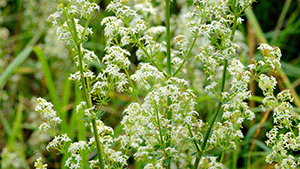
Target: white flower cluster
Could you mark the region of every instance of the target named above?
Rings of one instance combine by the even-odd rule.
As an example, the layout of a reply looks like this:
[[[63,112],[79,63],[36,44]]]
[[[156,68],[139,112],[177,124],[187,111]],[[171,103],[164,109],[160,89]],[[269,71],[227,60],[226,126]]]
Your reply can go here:
[[[144,45],[139,46],[139,48],[136,53],[137,56],[139,60],[141,60],[145,58],[146,60],[155,61],[159,58],[155,57],[159,52],[166,51],[165,47],[161,44],[153,40],[153,37],[152,37],[148,35],[145,35],[139,39],[139,42],[143,44]]]
[[[207,169],[213,168],[216,169],[222,169],[224,168],[222,163],[217,162],[217,157],[212,157],[206,156],[208,157],[202,157],[200,160],[200,168]]]
[[[75,39],[74,35],[75,37],[72,27],[69,25],[72,23],[74,24],[77,35],[76,39],[79,41],[80,41],[84,40],[87,36],[92,34],[93,33],[91,28],[86,28],[86,29],[81,25],[77,22],[79,22],[79,19],[74,18],[74,20],[68,20],[63,23],[63,25],[59,26],[56,32],[57,37],[58,35],[58,40],[61,40],[69,44],[77,44],[78,42],[73,39]],[[84,37],[84,39],[81,39],[81,37]]]
[[[266,144],[272,148],[272,153],[267,156],[266,161],[271,164],[274,161],[279,162],[276,164],[276,168],[294,168],[300,165],[300,158],[297,159],[293,156],[288,154],[289,150],[296,151],[300,151],[300,136],[298,132],[296,136],[296,134],[292,128],[297,128],[299,132],[299,125],[297,126],[293,123],[294,117],[291,113],[292,108],[291,104],[287,101],[292,100],[288,91],[284,91],[278,94],[278,98],[283,98],[283,100],[279,99],[280,100],[273,99],[275,102],[272,107],[274,110],[274,123],[276,126],[265,135],[268,137]],[[283,128],[289,129],[289,132],[284,132]],[[300,122],[295,120],[296,124]]]
[[[232,148],[236,149],[235,140],[237,138],[241,139],[244,137],[243,134],[239,128],[239,125],[237,128],[235,123],[231,123],[230,121],[225,121],[223,124],[219,122],[214,126],[212,135],[210,137],[208,141],[211,145],[212,147],[216,147],[221,148],[224,150]]]
[[[125,5],[127,2],[127,0],[113,0],[107,7],[106,11],[111,11],[115,13],[117,17],[122,18],[130,18],[138,15],[136,13],[134,10],[130,9],[130,7]]]
[[[270,164],[275,161],[275,162],[279,162],[275,165],[275,168],[295,168],[300,165],[300,158],[296,158],[292,155],[288,154],[290,150],[295,151],[299,151],[300,147],[300,135],[296,136],[292,131],[280,134],[279,133],[279,128],[275,126],[274,128],[269,131],[266,135],[268,138],[266,144],[272,148],[272,152],[266,157],[266,162],[270,163]]]
[[[40,158],[42,157],[38,158],[34,164],[34,167],[37,169],[47,169],[47,164],[43,164],[42,162],[42,158]]]
[[[106,26],[105,27],[104,34],[108,37],[108,41],[107,42],[108,46],[113,44],[117,41],[116,39],[117,35],[121,35],[121,46],[125,46],[132,42],[133,41],[132,36],[135,36],[141,34],[141,32],[145,30],[146,29],[146,25],[144,20],[139,17],[136,12],[128,6],[125,5],[125,1],[119,0],[113,0],[107,7],[107,11],[111,11],[115,13],[116,16],[112,16],[104,18],[101,24]]]
[[[250,109],[247,102],[245,102],[245,100],[250,99],[251,95],[250,91],[248,89],[248,84],[250,83],[251,77],[250,79],[251,74],[250,72],[245,70],[245,67],[239,60],[233,59],[231,64],[229,65],[228,70],[232,77],[230,91],[230,93],[226,92],[222,93],[223,98],[223,102],[225,102],[223,105],[224,112],[223,114],[223,118],[230,121],[238,126],[239,125],[243,122],[245,118],[252,120],[255,118],[255,115]]]
[[[99,139],[104,149],[104,153],[103,153],[105,157],[109,162],[108,161],[109,166],[113,166],[115,165],[120,167],[122,166],[126,166],[127,164],[127,159],[130,158],[126,155],[124,155],[121,151],[117,151],[111,146],[114,144],[119,141],[125,141],[122,139],[127,139],[126,137],[122,137],[114,139],[113,137],[114,133],[114,131],[111,127],[107,126],[100,120],[96,120],[96,124],[99,135]],[[90,137],[89,145],[93,146],[95,142],[95,138],[93,136],[91,139]],[[123,146],[122,150],[126,150],[127,146]],[[96,161],[92,161],[93,165],[96,165],[97,163]],[[90,129],[93,131],[93,128]]]
[[[267,44],[260,44],[260,46],[258,48],[263,54],[266,64],[270,65],[274,70],[277,67],[281,68],[280,59],[282,55],[280,49],[277,47],[272,47]]]
[[[82,158],[80,154],[83,150],[88,149],[89,149],[89,146],[87,142],[85,141],[78,141],[80,142],[75,142],[71,143],[71,144],[68,149],[68,152],[72,153],[66,161],[65,166],[71,169],[75,169],[82,168],[83,166],[81,160],[82,162]]]
[[[40,112],[47,121],[41,124],[41,125],[39,128],[40,131],[44,132],[48,132],[48,130],[52,130],[50,131],[49,132],[54,135],[55,135],[56,131],[55,129],[56,125],[61,123],[62,120],[56,115],[56,111],[53,110],[53,104],[49,102],[42,98],[38,98],[37,100],[38,104],[35,109],[35,111]]]
[[[274,168],[297,168],[300,164],[300,158],[296,158],[292,155],[288,153],[291,151],[300,151],[300,144],[299,125],[295,126],[299,123],[299,118],[292,114],[293,108],[290,102],[294,101],[289,90],[284,90],[277,94],[277,97],[274,96],[274,92],[277,82],[274,76],[270,76],[270,77],[265,74],[260,74],[258,81],[258,85],[261,89],[265,97],[262,101],[264,110],[267,107],[273,109],[274,125],[275,125],[266,135],[268,139],[265,143],[272,148],[272,152],[266,157],[266,162],[270,163],[277,162]],[[261,45],[260,47],[267,63],[274,69],[276,67],[280,67],[279,59],[281,54],[279,49],[275,47],[271,47],[267,45]],[[295,129],[297,129],[299,133],[295,133]]]
[[[65,12],[70,15],[79,14],[80,14],[80,17],[83,17],[87,19],[90,19],[92,13],[97,10],[100,10],[100,8],[96,3],[92,3],[87,0],[68,0],[66,4],[65,2],[66,7],[62,4],[59,5],[56,12],[55,13],[50,15],[47,20],[50,22],[52,22],[53,26],[58,24],[60,21],[59,22],[59,17]]]
[[[145,1],[141,3],[136,4],[138,3],[134,2],[131,3],[135,3],[134,7],[133,8],[145,18],[148,18],[149,16],[153,17],[157,14],[158,10],[158,8],[153,7],[152,3],[148,1],[149,2]],[[132,0],[134,1],[136,0]]]
[[[175,44],[179,47],[180,55],[185,56],[188,54],[188,50],[190,46],[190,44],[186,38],[182,35],[179,35],[173,39],[175,39]]]
[[[276,101],[274,96],[273,93],[274,90],[276,86],[277,81],[276,80],[274,76],[268,77],[267,75],[263,74],[262,73],[259,77],[259,82],[258,84],[259,86],[262,90],[265,97],[262,102],[263,102],[263,104],[267,106],[272,107],[276,105]],[[264,109],[265,111],[265,108]]]
[[[63,134],[61,135],[55,136],[55,138],[50,142],[48,144],[46,148],[49,151],[51,148],[59,150],[63,150],[65,145],[63,144],[66,142],[68,142],[72,140],[66,135],[68,134]]]
[[[130,54],[127,50],[123,49],[118,46],[110,46],[112,47],[108,47],[105,49],[107,53],[103,58],[103,63],[108,64],[106,65],[111,64],[116,65],[121,68],[124,69],[128,68],[130,64],[130,62],[127,56],[130,56]]]
[[[165,32],[166,30],[165,26],[154,26],[156,27],[152,27],[148,29],[146,33],[153,37],[156,36],[158,36]]]
[[[52,22],[53,26],[58,25],[60,25],[59,26],[56,33],[58,37],[58,39],[66,42],[67,43],[75,45],[84,41],[89,34],[93,34],[91,28],[81,26],[78,22],[80,20],[75,18],[75,15],[78,14],[82,17],[88,20],[90,20],[92,15],[96,10],[100,10],[100,8],[96,3],[92,3],[87,0],[68,0],[67,2],[59,5],[56,12],[55,13],[50,15],[47,20],[50,22]],[[66,18],[65,22],[61,22],[59,18],[63,15],[63,13]],[[71,19],[66,19],[68,18],[73,18]]]
[[[105,68],[102,73],[101,71],[98,75],[96,79],[99,80],[93,86],[91,93],[96,94],[94,93],[98,93],[102,94],[99,96],[101,96],[108,91],[111,90],[111,86],[117,86],[117,90],[120,92],[121,92],[125,91],[126,87],[125,85],[128,83],[128,79],[127,79],[125,74],[120,72],[120,68],[116,65],[112,64],[108,64],[106,68]]]
[[[163,73],[160,72],[156,67],[152,66],[148,63],[140,63],[140,69],[139,69],[132,75],[129,77],[134,81],[135,81],[140,88],[148,90],[151,88],[151,80],[155,85],[160,79],[160,81],[164,78]]]
[[[167,154],[171,154],[174,159],[187,158],[185,151],[190,151],[189,147],[192,146],[191,142],[185,139],[190,137],[194,139],[203,137],[198,130],[195,116],[197,113],[194,109],[195,104],[196,104],[194,100],[195,96],[190,90],[181,91],[181,89],[177,87],[177,83],[181,79],[173,78],[167,86],[157,88],[148,93],[144,100],[143,104],[134,103],[130,104],[124,112],[124,116],[121,123],[124,125],[124,129],[130,140],[129,146],[137,150],[134,155],[139,160],[144,159],[144,161],[148,163],[146,167],[151,168],[159,164],[160,160],[164,160],[164,158]],[[166,134],[171,135],[172,144],[181,146],[175,147],[166,145],[167,139]],[[166,119],[166,112],[172,112],[172,119]],[[167,98],[170,98],[171,102],[170,106],[167,108]],[[181,83],[186,83],[183,79]],[[157,158],[161,156],[159,162]],[[197,130],[193,131],[192,127]],[[184,162],[180,165],[184,166]]]

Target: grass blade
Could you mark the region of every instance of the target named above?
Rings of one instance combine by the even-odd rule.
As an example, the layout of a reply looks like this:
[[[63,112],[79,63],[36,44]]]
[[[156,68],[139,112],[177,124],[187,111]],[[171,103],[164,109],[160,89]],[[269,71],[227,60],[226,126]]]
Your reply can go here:
[[[32,52],[33,48],[31,47],[28,47],[24,48],[20,54],[12,61],[4,71],[4,72],[1,73],[0,80],[0,89],[2,89],[3,88],[6,81],[12,74],[16,68],[20,66],[23,62],[29,55]]]
[[[8,66],[4,71],[4,72],[1,73],[0,78],[0,88],[1,90],[4,86],[5,81],[7,80],[17,67],[19,67],[23,62],[29,55],[32,51],[33,50],[33,46],[37,41],[39,39],[43,32],[41,31],[42,32],[38,32],[30,41],[26,46],[18,55]]]
[[[33,49],[38,58],[38,59],[42,65],[42,67],[46,81],[48,90],[51,98],[51,100],[62,121],[62,122],[60,125],[60,126],[62,133],[66,133],[67,131],[67,129],[66,116],[62,115],[60,100],[56,91],[52,76],[48,63],[42,50],[42,49],[37,46],[35,46],[34,49]]]

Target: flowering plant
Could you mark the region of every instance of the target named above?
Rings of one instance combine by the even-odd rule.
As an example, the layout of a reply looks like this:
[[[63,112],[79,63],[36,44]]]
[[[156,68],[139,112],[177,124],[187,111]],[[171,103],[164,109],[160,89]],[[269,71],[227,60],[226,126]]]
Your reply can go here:
[[[85,125],[94,135],[87,137],[89,141],[81,140],[74,142],[64,133],[57,135],[58,125],[61,121],[52,108],[52,104],[39,97],[36,109],[48,120],[40,126],[40,131],[48,132],[55,138],[47,145],[47,150],[55,149],[67,157],[64,166],[71,168],[85,168],[89,162],[89,168],[125,168],[129,166],[128,161],[130,157],[141,163],[143,168],[220,168],[227,167],[223,163],[226,153],[237,148],[244,135],[241,128],[245,120],[251,120],[255,119],[255,114],[250,108],[247,101],[251,99],[251,91],[247,88],[250,82],[257,81],[265,97],[262,102],[262,108],[274,108],[274,121],[275,127],[267,134],[268,140],[266,144],[272,148],[272,152],[267,158],[267,162],[271,163],[276,160],[278,168],[292,168],[298,166],[300,161],[289,154],[286,149],[295,151],[299,150],[299,136],[294,130],[299,130],[295,116],[291,113],[292,107],[289,102],[293,99],[288,91],[283,91],[275,97],[274,92],[276,81],[274,77],[267,75],[280,66],[281,53],[279,48],[263,44],[259,46],[264,58],[246,66],[236,56],[243,51],[236,42],[234,38],[237,33],[237,26],[242,23],[241,13],[252,4],[254,0],[196,0],[190,5],[180,1],[184,12],[173,18],[170,13],[170,0],[163,2],[159,1],[119,0],[112,0],[105,10],[114,14],[103,19],[101,23],[105,28],[104,33],[107,39],[105,50],[106,54],[100,59],[93,53],[82,46],[93,32],[88,26],[90,21],[95,17],[93,13],[101,8],[96,3],[85,0],[62,0],[55,13],[50,15],[48,19],[54,26],[58,26],[56,33],[59,39],[72,47],[77,72],[70,75],[69,79],[78,83],[84,99],[76,107],[77,116],[83,115]],[[120,93],[125,92],[131,94],[133,100],[123,112],[122,127],[123,132],[116,136],[113,129],[105,124],[100,120],[104,113],[103,106],[109,105],[110,93],[115,91]],[[216,102],[210,105],[215,109],[209,120],[200,118],[204,112],[198,111],[197,106],[202,103],[197,102],[197,97],[202,92]],[[102,62],[106,67],[96,75],[90,68],[92,62]],[[136,55],[140,62],[136,71],[132,71],[132,64],[129,57]],[[182,19],[185,24],[184,28],[171,22],[177,19]],[[36,167],[45,168],[40,159],[36,162]],[[202,77],[190,72],[191,69],[203,73]],[[96,149],[96,156],[90,158],[86,156]],[[165,14],[159,13],[161,9],[165,9]],[[136,52],[128,49],[136,47]],[[158,25],[165,22],[164,26]],[[282,134],[278,134],[282,129]]]

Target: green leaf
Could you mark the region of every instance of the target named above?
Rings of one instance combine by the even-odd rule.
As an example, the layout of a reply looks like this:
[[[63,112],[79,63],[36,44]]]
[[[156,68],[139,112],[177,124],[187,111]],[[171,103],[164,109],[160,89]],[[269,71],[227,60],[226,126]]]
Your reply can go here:
[[[193,156],[197,154],[197,153],[198,152],[194,152],[189,155]]]
[[[33,50],[33,46],[40,37],[43,32],[41,31],[42,32],[38,32],[30,41],[26,46],[18,55],[7,67],[2,73],[1,71],[0,82],[0,89],[2,89],[6,80],[12,75],[15,69],[20,66],[29,55],[32,51]]]
[[[101,109],[100,109],[96,115],[97,119],[101,119],[101,118],[105,113],[105,111]]]
[[[20,66],[23,62],[29,55],[32,52],[33,48],[31,47],[28,47],[24,48],[20,54],[10,63],[4,71],[4,72],[1,73],[0,80],[0,88],[2,89],[4,85],[6,80],[11,76],[9,75],[12,75],[15,69]]]
[[[300,77],[300,68],[292,65],[288,63],[282,62],[281,61],[282,68],[286,74],[287,75],[291,77],[296,77],[296,78]]]

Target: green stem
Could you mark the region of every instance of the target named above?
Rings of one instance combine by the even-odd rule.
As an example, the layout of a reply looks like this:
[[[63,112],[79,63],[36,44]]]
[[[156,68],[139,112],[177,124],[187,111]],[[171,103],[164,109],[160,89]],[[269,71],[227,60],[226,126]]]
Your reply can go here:
[[[165,1],[166,5],[166,33],[167,51],[167,71],[168,77],[169,79],[172,75],[171,66],[171,41],[170,24],[170,0],[167,0]],[[172,124],[172,112],[169,108],[170,104],[171,106],[171,101],[169,97],[167,99],[168,110],[167,111],[167,119],[169,120],[170,124],[171,126]],[[172,127],[169,127],[169,132],[167,135],[166,140],[167,138],[166,147],[170,147],[171,145],[171,133]],[[171,158],[170,154],[167,154],[166,161],[165,159],[166,168],[169,169],[171,168]],[[168,158],[168,163],[167,161]]]
[[[156,121],[159,129],[160,138],[159,139],[161,140],[159,140],[161,148],[163,149],[164,148],[163,137],[163,133],[161,128],[159,114],[157,110],[155,111],[156,113],[156,119],[157,117]]]
[[[293,0],[286,0],[282,11],[278,20],[277,25],[274,32],[274,35],[270,43],[272,45],[274,45],[278,38],[280,31],[280,29],[283,24],[284,19],[286,15],[291,4],[291,1]]]
[[[91,98],[87,90],[88,86],[88,84],[86,84],[86,79],[84,78],[83,67],[83,58],[81,48],[81,44],[79,41],[74,19],[72,19],[72,25],[73,31],[75,38],[76,45],[79,62],[79,67],[81,79],[82,88],[84,93],[84,98],[89,108],[92,107],[92,103]],[[100,169],[104,169],[103,159],[102,154],[102,149],[101,149],[98,131],[96,125],[96,121],[95,117],[91,120],[92,122],[93,132],[96,143],[100,167]]]
[[[136,88],[133,83],[128,72],[126,68],[124,70],[128,79],[132,89],[133,91],[134,89],[133,93],[136,99],[139,104],[140,106],[141,104],[141,103],[138,97],[137,93]]]
[[[220,162],[221,164],[223,160],[225,155],[225,149],[222,153],[220,160]]]
[[[205,134],[203,143],[201,145],[201,149],[200,149],[202,153],[198,155],[197,154],[197,158],[196,161],[194,165],[194,169],[198,169],[197,168],[199,164],[198,164],[203,153],[206,146],[207,141],[213,126],[216,119],[219,114],[221,108],[222,102],[223,101],[219,101],[217,107],[217,109],[216,109],[212,118],[209,124],[209,127]],[[228,61],[226,60],[224,60],[224,66],[222,78],[222,86],[220,96],[223,91],[224,91],[225,81],[226,74]]]
[[[86,81],[83,74],[83,65],[81,48],[80,44],[77,44],[77,48],[79,61],[79,66],[81,77],[81,82],[84,94],[84,98],[87,103],[87,104],[89,108],[92,107],[92,104],[90,96],[87,90]],[[102,154],[102,149],[101,149],[98,131],[96,125],[96,119],[94,118],[90,121],[92,121],[93,132],[96,143],[96,144],[98,155],[100,167],[100,169],[104,169],[103,159]]]
[[[83,69],[83,59],[81,48],[82,38],[84,35],[86,30],[87,24],[84,30],[83,34],[80,41],[77,33],[76,26],[74,19],[74,18],[67,14],[67,13],[65,9],[65,2],[62,0],[61,1],[64,7],[62,8],[64,9],[63,12],[70,32],[74,41],[75,45],[75,47],[77,50],[79,62],[79,67],[81,79],[81,82],[84,94],[84,99],[89,107],[92,107],[92,104],[91,99],[87,90],[88,87],[89,89],[89,85],[87,84],[86,83],[86,79],[84,78]],[[92,120],[93,130],[94,131],[93,133],[96,141],[96,145],[98,153],[100,168],[103,169],[104,169],[104,166],[102,157],[102,153],[100,145],[100,143],[98,135],[98,131],[96,125],[96,121],[94,117]]]
[[[195,161],[194,165],[194,169],[197,169],[200,161],[200,159],[205,150],[206,145],[211,131],[216,119],[218,116],[220,112],[222,104],[222,103],[221,99],[218,103],[217,108],[214,113],[213,117],[209,123],[209,127],[205,134],[204,139],[201,146],[201,154],[198,154]],[[222,94],[224,91],[226,76],[227,69],[228,65],[228,61],[229,60],[225,59],[223,65],[222,83],[221,90],[219,94],[219,97],[222,98]],[[230,40],[233,41],[234,35],[236,30],[237,22],[237,18],[239,17],[238,12],[236,15],[235,13],[234,23],[232,28],[231,37],[230,35]]]
[[[239,140],[237,137],[235,140],[236,148],[233,153],[233,158],[232,169],[237,169],[237,164],[238,160],[239,150],[238,148],[240,143],[239,144]]]
[[[174,77],[179,71],[183,66],[187,60],[193,48],[198,37],[199,36],[195,36],[194,40],[193,41],[192,45],[191,45],[187,55],[185,56],[184,60],[178,68],[174,73],[172,76]]]
[[[162,72],[165,77],[168,77],[168,75],[164,72],[162,68],[161,68],[156,64],[152,58],[152,56],[150,56],[150,55],[144,47],[139,43],[137,43],[138,47],[140,47],[150,60],[153,65],[161,72]]]
[[[167,50],[167,72],[168,76],[171,76],[171,43],[170,45],[171,41],[170,26],[170,0],[166,0],[166,34]]]
[[[196,138],[195,138],[193,133],[189,124],[187,123],[188,128],[190,136],[192,139],[196,149],[199,154],[200,152],[200,150],[198,145],[197,142]],[[182,114],[183,118],[185,118],[186,117],[183,111]]]
[[[102,150],[100,145],[100,141],[98,135],[98,131],[96,125],[96,120],[94,119],[92,119],[92,123],[93,131],[95,132],[93,132],[95,139],[96,143],[96,147],[98,154],[100,169],[104,169],[103,159],[102,154]]]

